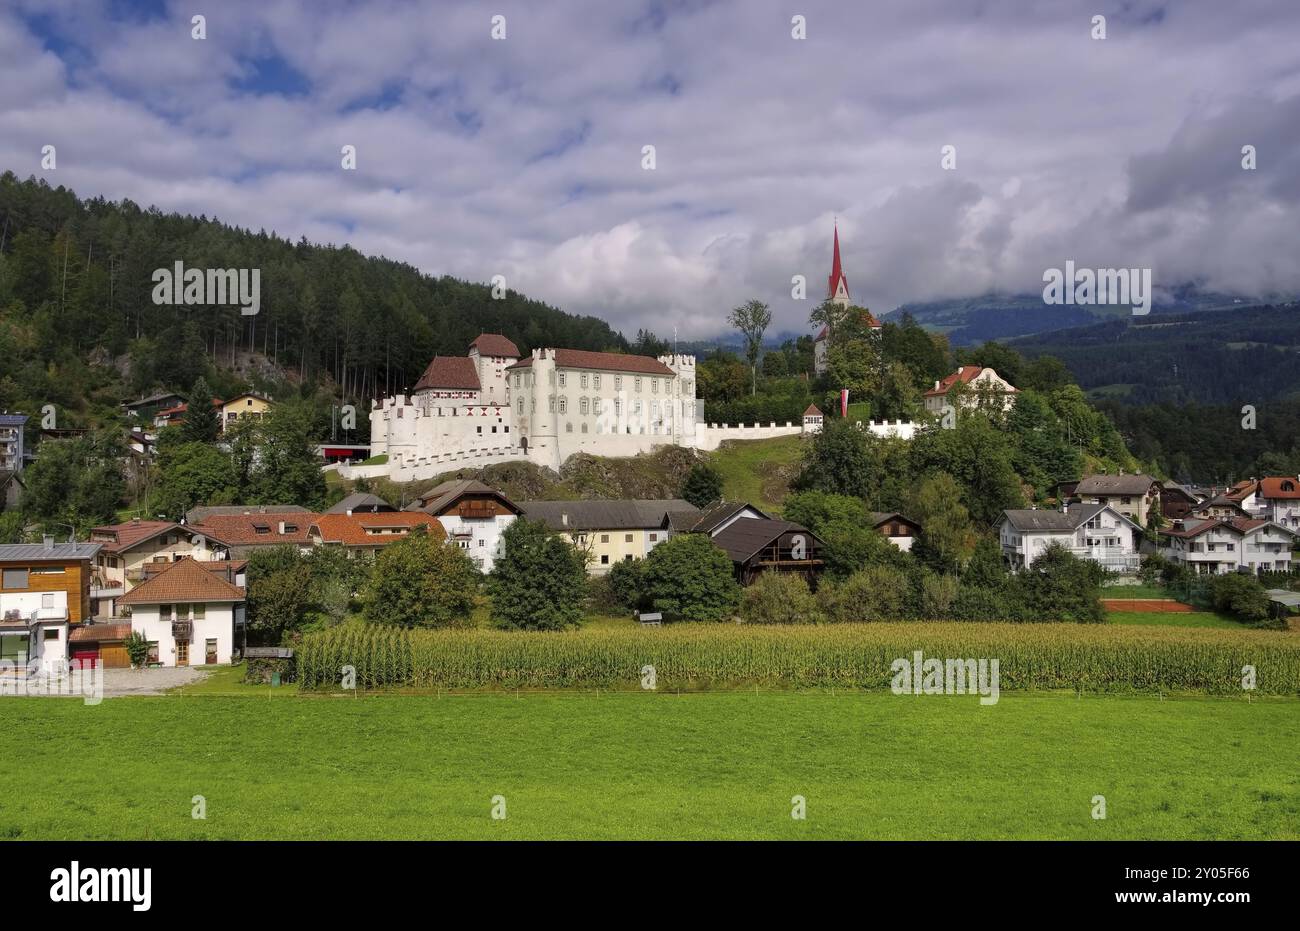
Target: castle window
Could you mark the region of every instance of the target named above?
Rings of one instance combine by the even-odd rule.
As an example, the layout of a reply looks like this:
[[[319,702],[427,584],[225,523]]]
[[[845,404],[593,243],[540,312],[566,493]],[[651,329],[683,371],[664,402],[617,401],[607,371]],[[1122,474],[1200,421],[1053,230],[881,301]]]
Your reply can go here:
[[[582,373],[580,377],[580,386],[584,389],[588,388],[588,377],[587,373]]]
[[[585,422],[581,424],[581,433],[588,433],[588,426]]]
[[[566,387],[566,373],[560,372],[558,376],[559,382],[560,387]]]
[[[622,390],[622,375],[615,375],[614,380],[614,386],[615,390]]]
[[[586,416],[589,412],[589,399],[584,395],[580,400],[580,413]]]
[[[524,412],[524,401],[522,397],[519,397],[517,404],[517,411],[521,416]]]
[[[520,373],[515,373],[515,387],[517,388],[521,387],[521,379],[522,377]]]
[[[477,426],[476,428],[477,434],[482,434],[482,426]]]
[[[559,400],[559,412],[563,414],[567,413],[567,396],[561,396]]]
[[[638,399],[633,402],[633,413],[639,416],[642,412],[642,401]]]
[[[566,425],[566,433],[573,433],[573,424],[569,421]]]
[[[634,390],[637,392],[641,392],[642,388],[642,380],[640,376],[636,376],[634,380]]]
[[[613,404],[614,402],[614,413],[617,418],[621,413],[621,399],[615,398]]]
[[[593,374],[593,387],[598,390],[601,388],[601,376],[598,374]]]
[[[548,409],[550,413],[554,413],[556,409],[556,399],[555,395],[549,395],[548,398]]]
[[[659,378],[651,378],[651,389],[652,393],[658,393],[659,387]]]

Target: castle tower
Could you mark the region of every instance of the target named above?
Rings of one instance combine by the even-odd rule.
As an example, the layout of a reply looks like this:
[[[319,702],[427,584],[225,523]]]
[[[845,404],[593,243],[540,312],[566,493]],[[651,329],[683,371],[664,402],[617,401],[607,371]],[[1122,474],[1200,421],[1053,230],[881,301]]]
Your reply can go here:
[[[695,381],[696,377],[695,356],[680,354],[658,356],[659,361],[674,371],[677,377],[673,379],[671,402],[673,406],[671,428],[672,441],[676,445],[695,447],[696,437],[697,410]]]
[[[558,385],[555,349],[532,349],[531,384],[526,412],[528,418],[527,441],[530,457],[539,463],[558,470],[561,460],[559,446]]]

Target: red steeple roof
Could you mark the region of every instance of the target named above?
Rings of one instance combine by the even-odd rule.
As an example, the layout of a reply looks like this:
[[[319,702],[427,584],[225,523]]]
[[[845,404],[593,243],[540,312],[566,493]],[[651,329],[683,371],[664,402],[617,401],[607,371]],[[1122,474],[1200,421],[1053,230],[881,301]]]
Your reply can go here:
[[[828,298],[833,298],[836,294],[838,284],[842,279],[847,295],[848,291],[847,279],[843,273],[842,269],[838,236],[838,228],[836,223],[834,235],[833,264],[831,273],[828,280]]]

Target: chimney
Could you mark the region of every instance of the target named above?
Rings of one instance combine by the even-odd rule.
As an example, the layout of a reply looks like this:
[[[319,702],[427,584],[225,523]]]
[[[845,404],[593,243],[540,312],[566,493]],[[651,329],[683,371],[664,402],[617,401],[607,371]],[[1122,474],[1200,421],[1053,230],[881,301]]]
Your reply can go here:
[[[938,390],[940,386],[940,383],[937,379],[934,383],[934,389],[932,390]]]
[[[137,516],[132,518],[132,524],[139,524],[141,519]]]
[[[53,535],[45,535],[43,538],[43,547],[45,551],[53,551],[55,543]]]
[[[284,521],[280,521],[278,526],[279,528],[279,534],[283,535],[286,531],[286,524]]]
[[[345,513],[347,517],[348,516],[351,517],[354,511],[350,508],[348,508]]]
[[[568,527],[569,523],[569,517],[567,512],[562,512],[561,517],[562,526]]]

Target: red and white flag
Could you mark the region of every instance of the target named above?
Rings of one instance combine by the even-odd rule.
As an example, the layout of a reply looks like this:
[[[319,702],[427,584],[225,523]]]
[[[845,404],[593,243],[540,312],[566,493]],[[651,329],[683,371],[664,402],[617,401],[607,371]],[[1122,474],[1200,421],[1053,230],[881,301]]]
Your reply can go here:
[[[847,418],[848,396],[849,393],[847,388],[841,390],[841,418]]]

